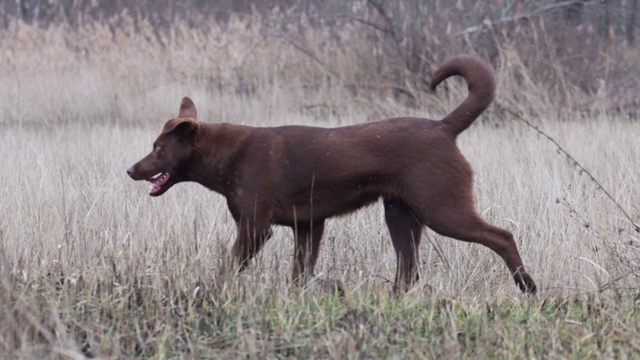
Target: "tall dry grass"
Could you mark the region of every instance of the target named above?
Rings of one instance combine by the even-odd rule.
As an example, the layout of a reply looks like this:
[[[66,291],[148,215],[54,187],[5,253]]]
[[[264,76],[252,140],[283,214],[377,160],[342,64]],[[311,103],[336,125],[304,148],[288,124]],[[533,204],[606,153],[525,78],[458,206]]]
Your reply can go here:
[[[212,282],[217,262],[234,237],[235,229],[223,198],[195,184],[179,185],[161,198],[155,199],[146,196],[146,185],[132,182],[123,171],[147,152],[163,121],[148,119],[145,127],[126,127],[110,125],[68,125],[51,128],[6,128],[2,131],[0,155],[4,160],[2,198],[3,272],[32,278],[52,273],[94,281],[113,271],[112,266],[139,274],[173,274],[185,279],[201,276]],[[571,294],[597,291],[605,284],[634,269],[638,264],[637,237],[612,202],[550,145],[518,123],[498,128],[478,125],[460,138],[459,145],[476,171],[475,184],[478,209],[485,219],[514,233],[526,264],[541,284],[542,294]],[[546,127],[577,159],[590,168],[621,206],[637,215],[638,183],[636,124],[600,118],[590,123],[552,123]],[[345,280],[351,289],[362,282],[384,284],[392,278],[395,260],[379,205],[348,217],[330,220],[318,270]],[[489,296],[496,294],[517,294],[501,259],[486,249],[427,233],[423,241],[421,266],[424,282],[440,293],[452,295]],[[292,241],[290,232],[279,230],[252,269],[275,286],[283,286],[288,273]],[[634,271],[630,276],[617,282],[617,286],[633,286],[638,278]],[[281,117],[284,123],[292,123],[302,118],[286,114]],[[169,117],[177,111],[177,105],[163,107]],[[257,106],[249,110],[259,117],[261,109]],[[230,107],[244,107],[241,101]]]
[[[76,32],[62,26],[40,29],[17,23],[1,34],[0,73],[0,154],[3,169],[0,173],[0,234],[0,352],[20,357],[49,356],[140,356],[191,353],[210,347],[230,356],[271,349],[269,340],[239,328],[245,323],[259,325],[264,307],[277,310],[274,320],[284,343],[294,341],[300,313],[321,322],[331,318],[336,306],[302,301],[298,291],[287,288],[293,235],[280,228],[247,272],[237,281],[217,272],[236,233],[222,197],[193,184],[180,184],[158,199],[147,197],[145,185],[130,181],[124,170],[147,152],[165,120],[176,115],[180,98],[187,94],[195,100],[201,119],[264,126],[291,124],[335,126],[357,123],[397,114],[440,118],[466,95],[460,82],[452,81],[437,94],[421,94],[410,107],[383,86],[373,87],[375,75],[358,66],[362,49],[328,46],[318,54],[329,69],[285,42],[269,41],[253,23],[236,20],[223,30],[214,27],[207,33],[188,32],[178,24],[161,45],[142,27],[127,26],[113,30],[99,24]],[[640,239],[616,205],[550,143],[520,122],[492,109],[459,138],[459,147],[474,167],[478,210],[488,222],[512,231],[526,266],[540,287],[540,299],[597,297],[598,301],[614,301],[637,287],[640,262]],[[502,48],[497,101],[523,113],[587,168],[636,221],[640,215],[639,122],[603,115],[586,118],[550,106],[555,103],[527,70],[515,50]],[[519,303],[520,296],[501,259],[487,249],[427,232],[422,239],[420,264],[421,280],[405,307],[428,304],[431,298],[458,299],[474,304],[491,299]],[[370,294],[382,294],[381,306],[385,306],[396,259],[378,205],[328,222],[317,272],[344,281],[348,298],[368,304]],[[195,307],[196,298],[211,308],[234,315],[228,318],[218,313],[221,330],[199,329],[208,341],[184,340],[174,318],[189,319],[206,315],[191,313]],[[348,341],[332,332],[328,324],[318,356],[358,349],[357,336]],[[466,354],[454,341],[431,355]],[[210,295],[203,300],[196,295],[205,288]],[[314,331],[304,340],[313,343]],[[128,312],[137,305],[143,312]]]

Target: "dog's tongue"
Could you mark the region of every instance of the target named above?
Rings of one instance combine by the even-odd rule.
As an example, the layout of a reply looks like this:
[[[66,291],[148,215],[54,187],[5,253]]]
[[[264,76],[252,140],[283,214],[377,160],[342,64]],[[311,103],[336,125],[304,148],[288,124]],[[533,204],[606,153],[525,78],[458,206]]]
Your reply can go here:
[[[166,172],[164,172],[155,175],[151,178],[147,180],[150,182],[149,194],[152,195],[158,192],[161,188],[164,183],[166,183],[170,176],[170,174]]]

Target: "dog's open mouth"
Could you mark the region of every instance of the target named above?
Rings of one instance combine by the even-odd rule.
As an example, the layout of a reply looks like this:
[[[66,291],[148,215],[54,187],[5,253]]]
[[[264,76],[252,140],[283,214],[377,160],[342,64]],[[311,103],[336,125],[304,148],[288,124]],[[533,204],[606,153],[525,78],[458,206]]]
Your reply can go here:
[[[159,195],[161,190],[162,190],[163,185],[166,184],[170,177],[170,174],[167,172],[162,172],[153,176],[146,180],[151,183],[149,187],[149,195],[153,196],[158,195]]]

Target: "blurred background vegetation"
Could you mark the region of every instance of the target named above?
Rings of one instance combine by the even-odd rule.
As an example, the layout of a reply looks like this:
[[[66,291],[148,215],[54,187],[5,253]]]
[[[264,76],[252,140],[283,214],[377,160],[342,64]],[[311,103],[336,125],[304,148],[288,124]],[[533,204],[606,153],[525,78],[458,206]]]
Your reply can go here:
[[[286,65],[276,79],[287,81],[287,76],[306,74],[305,89],[316,89],[329,81],[352,90],[354,97],[363,92],[391,96],[409,105],[419,104],[420,95],[426,91],[431,71],[447,57],[463,52],[477,52],[492,63],[507,80],[502,90],[506,104],[518,104],[530,115],[542,107],[560,109],[589,116],[599,113],[636,117],[640,79],[640,56],[637,44],[638,20],[638,0],[382,0],[343,1],[339,0],[215,0],[147,1],[125,0],[106,1],[86,0],[13,0],[0,2],[0,28],[5,29],[0,39],[11,37],[18,25],[46,29],[56,28],[77,34],[65,37],[67,51],[77,54],[95,51],[93,42],[76,41],[78,35],[94,33],[96,28],[108,28],[115,45],[119,45],[119,33],[125,32],[161,48],[175,47],[182,37],[214,39],[224,35],[246,43],[246,48],[271,46],[277,54],[289,48],[288,60],[262,55]],[[211,72],[208,80],[213,86],[232,85],[233,91],[250,94],[260,85],[252,79],[260,74],[236,70],[234,84]],[[302,58],[314,67],[291,65],[291,56]],[[206,58],[205,49],[192,49]],[[229,62],[235,59],[219,58],[211,61]],[[350,52],[348,57],[335,56]]]

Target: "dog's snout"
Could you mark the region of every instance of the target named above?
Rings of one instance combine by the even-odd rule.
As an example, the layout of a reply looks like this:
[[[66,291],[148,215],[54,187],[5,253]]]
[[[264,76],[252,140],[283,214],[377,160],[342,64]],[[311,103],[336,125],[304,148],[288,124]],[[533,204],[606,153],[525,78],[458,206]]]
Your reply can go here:
[[[135,173],[135,165],[127,169],[127,174],[131,177],[133,178]]]

